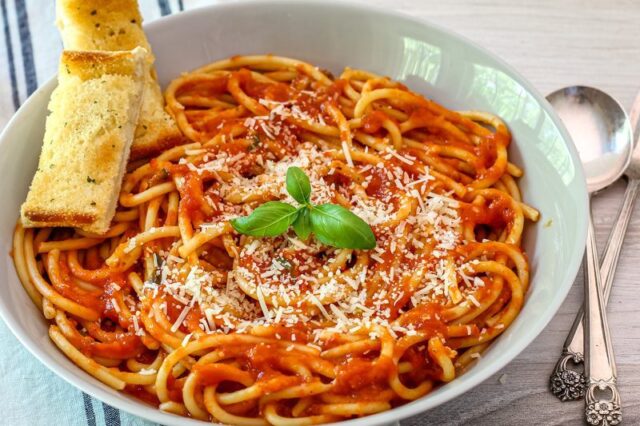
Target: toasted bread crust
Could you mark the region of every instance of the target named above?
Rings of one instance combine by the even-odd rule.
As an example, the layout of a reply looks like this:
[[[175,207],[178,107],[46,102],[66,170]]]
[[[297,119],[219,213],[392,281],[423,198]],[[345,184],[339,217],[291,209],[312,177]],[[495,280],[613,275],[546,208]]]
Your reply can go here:
[[[132,49],[140,45],[151,52],[150,47],[142,28],[142,21],[136,0],[57,0],[57,23],[66,49],[79,50],[103,50],[110,51]],[[155,76],[155,71],[152,67],[146,81],[147,86],[130,155],[132,160],[144,158],[156,155],[168,148],[181,144],[185,141],[174,120],[164,109],[164,100]]]
[[[50,211],[46,211],[26,210],[24,213],[24,218],[28,220],[22,222],[27,226],[70,226],[69,223],[76,227],[91,224],[97,220],[96,215],[93,214],[81,213]]]
[[[135,160],[156,155],[164,150],[179,144],[183,143],[184,139],[173,119],[164,109],[164,100],[159,87],[155,80],[149,78],[146,82],[145,96],[143,102],[131,152],[131,159]]]
[[[136,160],[147,159],[161,152],[182,144],[186,143],[187,139],[181,134],[175,134],[172,132],[165,137],[154,138],[153,143],[132,145],[130,156],[130,160]]]
[[[82,50],[104,50],[108,51],[129,50],[139,47],[144,47],[151,55],[151,49],[142,28],[142,20],[136,0],[57,0],[56,5],[56,23],[60,31],[65,49]]]
[[[59,73],[76,76],[83,80],[95,79],[105,74],[111,74],[134,75],[138,66],[136,62],[131,60],[131,52],[125,51],[112,52],[96,51],[70,51],[64,50],[61,56]]]
[[[43,226],[77,227],[92,233],[103,233],[107,231],[114,214],[144,91],[144,76],[148,74],[148,62],[144,49],[137,48],[129,52],[66,52],[61,56],[58,87],[53,92],[50,101],[43,146],[38,167],[25,202],[21,207],[22,221],[26,227]]]

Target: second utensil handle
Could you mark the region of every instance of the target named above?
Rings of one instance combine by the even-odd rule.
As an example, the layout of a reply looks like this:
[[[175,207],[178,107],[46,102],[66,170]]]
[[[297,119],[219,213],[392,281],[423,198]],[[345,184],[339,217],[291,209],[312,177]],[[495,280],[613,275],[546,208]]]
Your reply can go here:
[[[635,202],[640,186],[640,180],[634,179],[629,179],[624,196],[623,203],[610,233],[604,252],[604,256],[600,266],[600,274],[605,302],[606,305],[610,296],[620,253],[633,210]],[[583,358],[584,353],[583,334],[583,324],[584,312],[581,307],[574,321],[574,325],[565,342],[565,348]]]
[[[602,262],[600,266],[600,272],[602,281],[605,304],[607,303],[610,295],[620,254],[630,219],[632,215],[640,184],[640,180],[636,179],[628,179],[627,187],[624,196],[622,205],[611,231],[606,245]]]
[[[585,396],[585,414],[587,423],[594,425],[618,425],[622,420],[620,398],[616,383],[617,379],[617,372],[609,330],[599,267],[594,228],[590,214],[586,253],[585,310],[585,374],[587,378],[587,388]]]
[[[586,386],[586,380],[581,372],[569,369],[567,363],[571,361],[576,364],[582,363],[584,359],[583,321],[584,317],[584,310],[580,307],[563,347],[563,352],[552,374],[550,381],[551,390],[561,401],[575,400],[583,397]],[[629,179],[627,185],[622,204],[609,236],[604,252],[604,256],[600,268],[605,303],[609,299],[621,249],[633,211],[636,198],[640,188],[640,179]]]

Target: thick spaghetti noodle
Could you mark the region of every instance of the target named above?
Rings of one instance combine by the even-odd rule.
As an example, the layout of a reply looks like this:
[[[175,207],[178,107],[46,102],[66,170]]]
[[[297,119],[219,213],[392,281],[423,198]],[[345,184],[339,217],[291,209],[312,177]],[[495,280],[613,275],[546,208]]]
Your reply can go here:
[[[392,81],[365,71],[347,69],[337,78],[305,62],[273,56],[247,56],[220,61],[181,76],[169,85],[166,95],[168,109],[192,143],[169,150],[147,162],[132,165],[123,183],[117,215],[107,235],[93,235],[74,229],[26,229],[18,223],[14,239],[15,266],[26,290],[50,322],[50,338],[73,362],[104,383],[158,405],[160,409],[200,419],[240,425],[299,425],[323,423],[380,412],[427,394],[438,384],[455,379],[514,319],[521,309],[529,278],[528,261],[520,246],[525,219],[538,220],[537,210],[523,204],[516,180],[523,172],[507,160],[510,132],[497,117],[483,112],[452,112]],[[378,245],[372,250],[338,249],[321,244],[312,237],[303,242],[292,232],[273,238],[255,238],[237,234],[228,222],[271,200],[288,200],[283,177],[290,166],[298,166],[310,177],[313,203],[331,202],[348,208],[372,226]]]

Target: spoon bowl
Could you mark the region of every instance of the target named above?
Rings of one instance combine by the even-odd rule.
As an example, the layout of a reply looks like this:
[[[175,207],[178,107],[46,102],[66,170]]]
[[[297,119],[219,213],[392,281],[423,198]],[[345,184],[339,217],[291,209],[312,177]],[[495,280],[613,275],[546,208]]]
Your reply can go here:
[[[638,142],[640,138],[640,92],[636,98],[629,114],[631,126],[634,131],[633,142],[634,148],[631,156],[631,160],[625,171],[627,178],[627,186],[618,215],[612,226],[610,235],[604,250],[604,254],[600,267],[600,271],[604,300],[608,301],[627,228],[633,212],[635,200],[640,190],[640,146]],[[582,371],[577,367],[584,359],[584,329],[583,325],[584,311],[580,310],[577,315],[563,346],[563,350],[550,379],[550,389],[554,395],[563,401],[574,400],[584,397],[586,390],[586,379]],[[572,389],[571,393],[566,391]]]
[[[578,86],[563,89],[549,95],[548,99],[555,108],[573,138],[584,166],[588,191],[592,194],[612,184],[624,173],[630,161],[633,144],[633,137],[629,120],[624,110],[619,103],[605,93],[593,88]],[[612,407],[610,417],[616,419],[616,424],[621,420],[620,397],[617,387],[617,371],[608,324],[603,287],[592,217],[590,212],[587,236],[585,272],[584,325],[584,346],[585,380],[580,383],[586,386],[584,391],[586,420],[592,425],[605,426],[611,423],[598,413],[602,404]],[[572,342],[565,344],[566,353],[570,353]],[[576,329],[581,325],[578,319],[572,328]],[[592,422],[595,417],[599,418],[598,422]]]
[[[572,137],[577,148],[584,168],[589,193],[593,194],[612,184],[623,174],[629,163],[633,144],[632,131],[628,117],[623,107],[616,100],[606,93],[594,88],[583,86],[573,86],[558,90],[548,95],[547,99],[552,105],[560,117]]]

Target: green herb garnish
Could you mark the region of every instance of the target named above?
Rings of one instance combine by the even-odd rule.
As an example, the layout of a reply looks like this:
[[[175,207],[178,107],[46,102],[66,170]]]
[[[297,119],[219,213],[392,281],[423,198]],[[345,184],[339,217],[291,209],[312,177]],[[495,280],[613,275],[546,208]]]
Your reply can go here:
[[[256,149],[260,146],[261,142],[261,141],[260,137],[256,134],[255,133],[252,137],[252,142],[250,146],[249,147],[249,151],[252,151]]]
[[[153,262],[154,266],[153,275],[152,279],[155,284],[159,285],[161,284],[162,270],[164,264],[164,260],[158,254],[154,252],[152,255],[153,257]]]
[[[376,240],[372,230],[366,222],[346,208],[335,204],[324,204],[315,206],[310,203],[311,187],[308,176],[299,167],[291,167],[287,170],[286,185],[287,192],[301,205],[297,208],[290,204],[278,201],[270,201],[260,206],[249,215],[231,220],[232,225],[236,231],[242,234],[260,237],[273,237],[286,233],[291,225],[297,236],[303,240],[307,239],[312,232],[317,239],[324,244],[339,248],[364,249],[373,249],[376,245]]]
[[[302,240],[307,240],[312,231],[310,217],[309,209],[304,207],[299,213],[297,218],[292,225],[295,232],[298,237]]]
[[[286,258],[282,257],[278,257],[274,260],[279,264],[283,267],[283,268],[287,270],[291,270],[292,269],[292,265]]]
[[[236,231],[242,234],[260,237],[272,237],[280,235],[287,231],[289,227],[297,218],[298,212],[296,208],[289,204],[277,201],[270,201],[260,206],[251,213],[251,215],[234,219],[230,222]]]
[[[309,179],[302,169],[295,167],[289,167],[286,176],[286,188],[288,193],[299,203],[305,205],[309,205],[310,199],[311,188]]]

